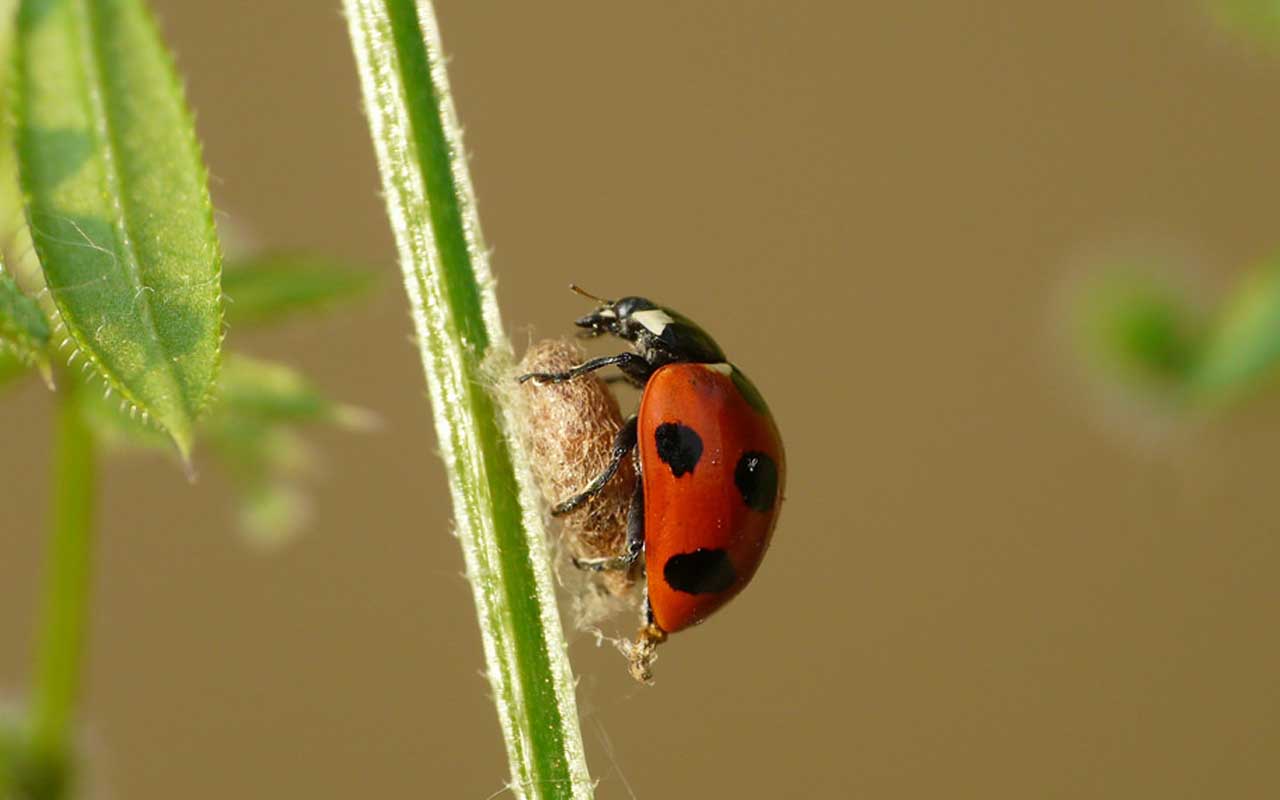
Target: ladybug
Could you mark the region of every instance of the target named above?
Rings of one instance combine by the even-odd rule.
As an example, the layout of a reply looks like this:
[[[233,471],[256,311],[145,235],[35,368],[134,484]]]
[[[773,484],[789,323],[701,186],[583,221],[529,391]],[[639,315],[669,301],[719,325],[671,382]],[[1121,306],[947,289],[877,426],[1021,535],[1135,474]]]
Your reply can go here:
[[[672,309],[635,296],[609,301],[571,289],[601,304],[594,312],[575,321],[589,336],[612,335],[631,343],[631,351],[592,359],[561,372],[540,372],[521,375],[518,381],[563,382],[605,367],[617,366],[626,381],[643,390],[638,413],[627,420],[616,436],[609,465],[578,493],[554,506],[553,515],[569,514],[607,486],[625,459],[635,453],[639,478],[631,503],[625,549],[614,557],[576,560],[579,567],[597,570],[633,570],[643,556],[647,590],[647,625],[639,641],[651,648],[670,634],[701,622],[740,592],[755,574],[768,547],[780,509],[785,477],[784,451],[778,428],[760,393],[742,371],[728,362],[720,346],[696,323]]]

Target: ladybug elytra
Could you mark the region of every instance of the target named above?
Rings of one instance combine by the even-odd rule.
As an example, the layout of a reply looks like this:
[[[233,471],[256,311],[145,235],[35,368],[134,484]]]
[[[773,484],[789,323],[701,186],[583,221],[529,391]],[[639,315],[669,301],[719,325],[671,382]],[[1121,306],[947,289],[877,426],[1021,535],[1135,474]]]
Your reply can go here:
[[[630,509],[625,550],[613,557],[575,561],[579,567],[598,570],[632,570],[643,556],[647,590],[647,624],[639,644],[651,647],[671,633],[701,622],[737,594],[753,577],[768,547],[778,514],[785,480],[784,452],[778,429],[767,406],[750,380],[727,360],[719,345],[699,326],[678,312],[640,297],[626,297],[616,301],[601,300],[595,311],[575,322],[591,336],[610,334],[631,343],[632,350],[615,355],[593,358],[562,372],[537,372],[520,376],[519,381],[562,382],[607,366],[618,366],[624,379],[642,390],[639,412],[627,420],[614,441],[611,462],[585,488],[554,507],[552,513],[561,516],[574,511],[608,484],[626,458],[635,453],[639,478]]]

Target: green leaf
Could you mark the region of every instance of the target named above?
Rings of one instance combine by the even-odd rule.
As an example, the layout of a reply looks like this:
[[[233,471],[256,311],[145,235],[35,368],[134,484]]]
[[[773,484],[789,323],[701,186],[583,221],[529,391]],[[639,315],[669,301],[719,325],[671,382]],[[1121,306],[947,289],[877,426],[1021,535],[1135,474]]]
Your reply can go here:
[[[303,423],[310,422],[328,422],[347,427],[367,427],[373,424],[373,418],[367,412],[338,404],[330,400],[303,376],[290,367],[237,354],[227,358],[220,381],[216,413],[218,417],[239,417],[271,422]]]
[[[1262,43],[1273,45],[1280,44],[1280,0],[1207,0],[1211,13],[1225,29],[1250,37]]]
[[[296,537],[309,519],[310,502],[304,486],[318,458],[294,427],[306,424],[326,424],[348,429],[368,429],[377,422],[370,412],[331,401],[302,375],[286,366],[234,354],[228,356],[220,373],[217,398],[199,424],[200,436],[236,488],[240,529],[249,543],[264,550],[276,550]],[[104,398],[101,391],[80,391],[77,398],[84,423],[104,445],[134,449],[168,449],[165,435],[144,424],[115,398]]]
[[[302,375],[289,367],[232,353],[227,357],[220,373],[217,396],[198,428],[220,455],[253,453],[246,460],[295,467],[292,457],[301,451],[290,443],[269,459],[261,458],[258,451],[271,445],[272,431],[283,426],[313,423],[328,424],[352,430],[363,430],[376,426],[376,418],[368,411],[332,401]],[[81,391],[80,400],[86,422],[106,444],[118,447],[156,448],[164,446],[164,437],[139,419],[136,411],[121,404],[118,398],[104,397],[101,391]]]
[[[216,416],[210,422],[207,439],[221,466],[230,476],[236,489],[239,527],[248,542],[262,549],[276,549],[295,537],[308,520],[310,501],[301,485],[312,469],[317,458],[302,437],[284,425],[253,416],[230,413]]]
[[[4,79],[0,79],[0,244],[8,248],[11,228],[20,224],[22,203],[17,185],[16,166],[14,162],[13,129],[12,115],[8,113],[11,82],[5,70]],[[7,65],[12,64],[13,24],[16,18],[17,0],[0,0],[0,64]]]
[[[223,287],[227,302],[227,317],[230,324],[272,322],[296,312],[328,307],[366,292],[374,283],[376,273],[316,255],[282,253],[270,254],[228,264],[223,274]]]
[[[25,364],[38,367],[48,383],[51,374],[48,359],[50,329],[47,321],[35,301],[24,295],[12,278],[0,271],[0,350],[5,350]]]
[[[0,349],[0,388],[28,373],[30,369],[29,365],[25,363],[9,350]]]
[[[4,261],[4,269],[32,294],[36,294],[44,288],[44,282],[29,234],[17,172],[14,120],[11,112],[12,84],[13,44],[18,0],[0,0],[0,64],[5,66],[0,72],[0,260]]]
[[[52,298],[69,335],[112,389],[167,432],[185,456],[191,448],[195,422],[206,404],[217,374],[221,334],[220,256],[205,173],[191,121],[175,71],[152,19],[140,0],[23,0],[18,17],[15,97],[19,171],[34,242]]]
[[[326,423],[348,428],[366,428],[374,423],[370,413],[334,403],[297,372],[285,366],[234,355],[227,358],[220,383],[219,401],[205,422],[205,437],[236,485],[239,496],[241,530],[252,545],[272,550],[290,541],[308,520],[309,501],[301,485],[317,458],[290,426],[308,423]]]
[[[1085,289],[1077,321],[1082,349],[1097,362],[1099,367],[1121,379],[1154,387],[1175,388],[1185,383],[1195,365],[1203,339],[1203,331],[1198,315],[1178,292],[1163,281],[1135,270],[1116,268],[1099,275]]]
[[[1280,257],[1256,270],[1241,283],[1234,296],[1227,304],[1211,333],[1191,379],[1192,389],[1202,397],[1237,394],[1249,390],[1273,375],[1280,360]]]
[[[268,481],[242,489],[240,498],[239,521],[240,528],[249,543],[262,550],[275,551],[294,540],[310,518],[310,498],[303,489],[290,481]]]

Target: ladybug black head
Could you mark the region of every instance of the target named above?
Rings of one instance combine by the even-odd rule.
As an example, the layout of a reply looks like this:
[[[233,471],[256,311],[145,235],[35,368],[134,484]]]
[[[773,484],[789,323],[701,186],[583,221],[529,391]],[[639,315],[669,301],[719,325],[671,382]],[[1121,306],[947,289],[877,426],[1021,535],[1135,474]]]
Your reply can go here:
[[[585,329],[590,336],[609,334],[631,342],[639,355],[654,366],[677,362],[714,363],[725,361],[725,356],[714,340],[692,321],[672,309],[660,306],[643,297],[631,296],[614,301],[604,301],[596,311],[577,320],[576,325]]]
[[[634,316],[636,312],[655,309],[656,305],[647,299],[639,297],[626,297],[614,302],[605,301],[596,311],[577,320],[574,324],[587,330],[589,335],[611,334],[630,341],[636,341],[636,327],[643,328]]]

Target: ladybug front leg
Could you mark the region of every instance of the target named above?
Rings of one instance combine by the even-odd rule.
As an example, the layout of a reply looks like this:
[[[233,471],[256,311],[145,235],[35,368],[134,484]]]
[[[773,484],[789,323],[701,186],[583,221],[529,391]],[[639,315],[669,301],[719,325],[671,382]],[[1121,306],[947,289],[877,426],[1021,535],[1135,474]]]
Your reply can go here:
[[[610,461],[606,468],[580,492],[553,507],[552,516],[562,516],[575,510],[603,489],[609,480],[613,478],[622,462],[635,448],[637,441],[637,416],[632,416],[624,424],[615,437]]]
[[[564,372],[530,373],[519,376],[517,380],[520,384],[532,379],[542,383],[555,383],[568,381],[583,374],[614,365],[618,366],[629,381],[638,386],[643,386],[651,373],[653,368],[645,359],[633,352],[625,352],[617,355],[593,358]]]
[[[643,480],[638,478],[628,515],[627,537],[624,552],[617,556],[601,558],[573,559],[572,562],[576,568],[593,571],[626,571],[630,570],[644,550],[644,515]]]

